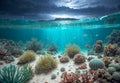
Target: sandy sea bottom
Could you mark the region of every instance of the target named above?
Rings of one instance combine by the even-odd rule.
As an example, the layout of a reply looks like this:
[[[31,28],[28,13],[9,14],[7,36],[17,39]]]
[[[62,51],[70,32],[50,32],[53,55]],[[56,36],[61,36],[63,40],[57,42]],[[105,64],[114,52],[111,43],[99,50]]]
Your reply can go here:
[[[75,65],[72,59],[69,59],[71,60],[67,63],[60,63],[59,60],[58,56],[62,53],[57,53],[55,56],[56,60],[57,58],[58,64],[57,68],[47,74],[43,74],[37,75],[35,74],[33,78],[34,79],[32,79],[27,83],[46,83],[44,82],[53,83],[59,83],[61,80],[62,79],[61,76],[63,72],[60,71],[61,67],[64,67],[65,69],[65,71],[69,72],[67,73],[75,72],[75,70],[81,65]],[[43,55],[36,55],[36,60],[28,64],[33,68],[31,69],[35,70],[35,66],[37,61],[38,61],[41,56],[45,56]],[[18,58],[15,58],[15,61],[10,63],[10,64],[3,63],[5,64],[1,65],[0,66],[0,70],[5,66],[7,66],[11,64],[15,64],[16,65],[18,61]],[[56,76],[57,74],[56,79],[51,79],[51,76],[52,74],[56,74]],[[82,53],[83,54],[86,56],[87,56],[87,51],[85,50],[83,50]],[[85,62],[86,65],[87,63],[87,67],[88,65],[88,63],[89,62]],[[89,67],[86,68],[90,69],[89,68]],[[81,72],[83,71],[82,69]]]

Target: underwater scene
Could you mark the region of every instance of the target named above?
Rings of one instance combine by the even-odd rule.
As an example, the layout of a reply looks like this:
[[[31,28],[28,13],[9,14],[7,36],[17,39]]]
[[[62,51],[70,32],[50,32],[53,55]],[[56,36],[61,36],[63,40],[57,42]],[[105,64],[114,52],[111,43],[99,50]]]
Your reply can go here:
[[[38,20],[29,20],[7,19],[0,19],[0,83],[120,83],[120,12],[116,12],[118,13],[115,13],[104,16],[98,18],[80,19],[57,19],[48,21]]]

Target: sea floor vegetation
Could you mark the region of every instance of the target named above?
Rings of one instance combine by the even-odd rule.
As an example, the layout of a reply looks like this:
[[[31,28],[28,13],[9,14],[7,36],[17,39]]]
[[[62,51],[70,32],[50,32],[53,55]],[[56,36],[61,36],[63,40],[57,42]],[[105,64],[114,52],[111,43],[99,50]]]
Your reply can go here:
[[[88,52],[89,53],[83,53],[83,49],[81,48],[80,50],[80,46],[73,44],[67,45],[66,49],[64,50],[64,54],[57,49],[58,46],[54,45],[55,44],[50,44],[49,48],[47,49],[44,48],[39,41],[35,40],[30,41],[30,42],[25,45],[24,43],[17,43],[11,40],[8,40],[4,39],[0,40],[0,83],[119,83],[120,81],[120,48],[118,39],[120,38],[119,31],[114,31],[109,35],[108,39],[109,39],[107,44],[102,44],[105,43],[101,40],[97,40],[95,44],[93,46]],[[113,36],[117,36],[117,39],[113,38]],[[21,63],[23,65],[18,65],[17,63]],[[39,52],[37,51],[43,51],[41,52],[37,53]]]

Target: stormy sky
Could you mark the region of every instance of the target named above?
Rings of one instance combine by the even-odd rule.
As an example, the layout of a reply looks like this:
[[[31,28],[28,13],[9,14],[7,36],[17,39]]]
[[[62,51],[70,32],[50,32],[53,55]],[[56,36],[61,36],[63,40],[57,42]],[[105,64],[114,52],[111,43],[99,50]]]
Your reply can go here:
[[[4,19],[5,18],[22,19],[33,19],[44,20],[48,20],[56,18],[76,18],[78,19],[90,17],[101,17],[101,16],[113,13],[120,11],[120,0],[0,0],[0,18]]]

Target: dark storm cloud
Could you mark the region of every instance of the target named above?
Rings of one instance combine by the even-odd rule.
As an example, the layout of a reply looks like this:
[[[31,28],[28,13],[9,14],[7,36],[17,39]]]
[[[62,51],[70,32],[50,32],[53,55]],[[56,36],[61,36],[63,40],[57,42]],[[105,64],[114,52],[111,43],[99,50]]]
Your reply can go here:
[[[52,19],[51,15],[56,14],[56,15],[59,14],[60,16],[60,14],[77,15],[83,15],[91,17],[91,16],[95,17],[93,16],[100,16],[120,11],[120,0],[0,0],[0,18],[17,18],[34,19]]]
[[[35,13],[42,12],[43,13],[48,10],[53,6],[52,3],[49,2],[49,0],[1,0],[0,5],[0,11],[4,13],[14,14],[18,14],[31,13]]]
[[[100,6],[111,7],[115,7],[120,4],[120,0],[58,0],[56,4],[55,2],[56,5],[60,7],[63,6],[75,9],[85,8],[92,7]]]

